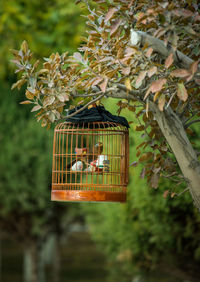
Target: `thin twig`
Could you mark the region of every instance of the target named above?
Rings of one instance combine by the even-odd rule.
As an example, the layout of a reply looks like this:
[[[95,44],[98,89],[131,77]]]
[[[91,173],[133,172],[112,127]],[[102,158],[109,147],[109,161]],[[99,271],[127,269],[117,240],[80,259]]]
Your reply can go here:
[[[191,119],[198,113],[200,112],[198,111],[193,112],[191,113],[192,115],[184,121],[184,125],[185,124]]]
[[[71,114],[67,116],[60,118],[62,119],[56,120],[59,121],[63,119],[67,119],[74,116],[79,113],[85,109],[90,105],[96,102],[102,98],[104,98],[102,97],[106,94],[101,92],[102,94],[100,95],[96,98],[89,102],[84,106],[78,110]]]
[[[177,194],[176,192],[176,195],[177,197],[181,195],[190,189],[188,188],[185,189],[181,192]]]
[[[80,97],[84,98],[96,96],[102,93],[102,91],[97,91],[97,92],[89,94],[77,94],[71,93],[71,96],[76,97]],[[107,88],[104,94],[108,93],[107,92],[115,90],[113,87],[109,87],[111,88]]]
[[[77,97],[87,98],[88,97],[93,97],[103,92],[101,91],[98,92],[90,94],[72,94],[70,95],[76,98]]]
[[[185,124],[184,128],[186,129],[187,128],[194,123],[200,122],[200,119],[195,119],[197,120],[194,120],[186,124]]]
[[[117,87],[118,88],[124,91],[128,91],[129,95],[130,94],[136,95],[134,94],[139,95],[137,94],[141,95],[141,93],[144,94],[141,92],[145,92],[148,88],[147,86],[146,88],[139,90],[128,90],[126,86],[122,84],[118,84],[116,85]]]
[[[87,0],[84,0],[85,3],[90,13],[94,15],[94,16],[98,16],[95,12],[91,10],[90,6]]]
[[[176,93],[175,91],[170,98],[168,104],[166,106],[166,110],[168,108],[171,103],[172,100]]]
[[[136,118],[138,121],[141,127],[142,125],[143,127],[143,125],[140,120],[139,117],[136,116]],[[144,132],[146,133],[147,137],[149,137],[149,135],[144,125]]]

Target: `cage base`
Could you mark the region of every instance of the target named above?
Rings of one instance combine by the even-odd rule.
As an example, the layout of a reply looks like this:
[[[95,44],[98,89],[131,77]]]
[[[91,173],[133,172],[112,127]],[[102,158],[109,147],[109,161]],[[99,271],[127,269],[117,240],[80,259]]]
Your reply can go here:
[[[54,201],[73,202],[119,202],[123,203],[126,202],[126,193],[122,192],[115,192],[95,191],[87,191],[67,190],[52,190],[51,195],[51,200]]]

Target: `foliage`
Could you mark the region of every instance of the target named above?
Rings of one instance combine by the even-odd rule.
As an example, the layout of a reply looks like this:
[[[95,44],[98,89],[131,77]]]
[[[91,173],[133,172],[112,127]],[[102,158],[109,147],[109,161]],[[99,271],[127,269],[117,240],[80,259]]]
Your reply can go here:
[[[37,124],[33,124],[33,122],[23,118],[23,114],[18,114],[14,103],[10,103],[8,98],[1,101],[1,111],[4,121],[1,126],[1,149],[3,153],[0,157],[0,166],[1,170],[0,183],[0,208],[1,214],[0,218],[1,226],[3,225],[4,232],[15,231],[15,236],[23,236],[29,238],[32,236],[43,236],[46,231],[44,227],[49,219],[51,213],[47,205],[49,197],[48,183],[50,183],[50,164],[51,158],[48,153],[51,149],[52,143],[52,132],[41,132]],[[7,110],[9,104],[10,111]],[[47,213],[50,213],[48,217]],[[19,230],[14,230],[19,228]]]
[[[84,30],[84,21],[83,17],[79,17],[80,10],[73,1],[65,0],[48,0],[42,3],[36,0],[32,1],[9,1],[1,1],[0,8],[0,34],[2,39],[0,46],[0,88],[1,132],[0,136],[1,144],[0,166],[1,170],[0,181],[0,225],[4,233],[11,234],[23,242],[30,239],[44,240],[48,235],[50,231],[55,232],[61,235],[65,228],[66,220],[73,220],[74,217],[68,207],[50,201],[51,165],[52,139],[52,131],[41,132],[39,125],[33,123],[29,118],[30,116],[29,111],[17,103],[22,99],[23,88],[19,96],[14,94],[11,98],[10,85],[16,77],[10,70],[13,66],[9,61],[11,55],[8,49],[17,47],[20,41],[26,38],[37,57],[42,56],[46,56],[57,50],[61,52],[67,50],[72,53],[81,42],[81,35]]]
[[[14,48],[18,46],[18,42],[26,39],[37,56],[35,57],[48,55],[57,49],[61,52],[67,49],[70,52],[74,51],[76,47],[81,41],[80,33],[83,33],[84,27],[84,19],[80,16],[80,10],[72,1],[66,0],[48,0],[41,4],[39,1],[9,1],[3,1],[0,5],[0,34],[2,39],[0,46],[0,57],[1,63],[0,67],[1,101],[1,148],[0,165],[1,169],[0,184],[1,187],[0,192],[1,197],[0,204],[0,224],[3,230],[7,233],[24,240],[34,238],[44,239],[50,230],[61,231],[61,225],[67,221],[61,219],[68,209],[50,202],[51,163],[52,139],[52,131],[41,132],[38,126],[29,120],[29,115],[27,109],[21,110],[22,107],[16,104],[22,98],[16,96],[11,98],[8,83],[13,80],[13,75],[9,68],[14,67],[9,63],[10,55],[7,48]]]
[[[96,101],[104,96],[116,97],[120,91],[125,92],[122,96],[126,99],[118,102],[119,114],[124,107],[135,113],[138,121],[137,131],[142,131],[143,142],[137,146],[137,156],[144,167],[142,174],[146,176],[148,181],[152,187],[157,188],[160,177],[170,177],[178,185],[186,181],[180,171],[176,161],[151,111],[151,103],[156,103],[161,112],[170,107],[179,117],[182,121],[188,134],[192,134],[191,130],[187,127],[198,119],[200,107],[199,102],[199,91],[197,87],[200,83],[199,77],[198,56],[200,52],[199,39],[200,16],[197,1],[157,1],[124,1],[118,0],[112,1],[96,0],[97,6],[91,8],[86,0],[85,2],[88,10],[87,22],[88,28],[86,41],[72,57],[65,53],[61,55],[57,53],[45,59],[42,67],[37,70],[38,62],[32,62],[32,56],[25,41],[22,45],[20,51],[13,50],[17,72],[21,72],[21,78],[12,86],[20,88],[23,84],[27,83],[26,96],[27,100],[21,103],[33,105],[32,111],[40,111],[36,114],[37,120],[42,120],[42,126],[49,126],[53,122],[62,118],[62,113],[67,101],[79,97],[78,103],[88,102],[87,105],[93,102],[91,97],[96,96]],[[146,32],[154,38],[153,44],[161,44],[159,38],[162,42],[162,57],[159,53],[159,46],[156,51],[146,43],[141,47],[135,44],[135,37],[147,36]],[[131,29],[133,23],[135,28]]]
[[[0,59],[1,63],[0,68],[0,79],[4,80],[12,75],[11,68],[12,67],[9,63],[11,55],[8,49],[13,48],[17,48],[19,43],[26,39],[37,57],[49,56],[53,52],[57,51],[61,52],[68,51],[72,53],[76,47],[80,44],[81,40],[80,34],[83,34],[85,27],[84,22],[84,18],[80,16],[80,8],[75,5],[74,1],[66,0],[48,0],[41,2],[37,0],[25,1],[20,0],[18,1],[6,0],[8,1],[1,1],[0,8],[0,34],[1,38],[0,53]]]

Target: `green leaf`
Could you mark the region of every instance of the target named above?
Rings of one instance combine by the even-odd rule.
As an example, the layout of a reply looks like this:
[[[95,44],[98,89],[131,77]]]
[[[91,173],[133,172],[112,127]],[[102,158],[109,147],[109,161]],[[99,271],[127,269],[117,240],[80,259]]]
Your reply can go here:
[[[187,100],[188,96],[187,90],[186,89],[183,83],[178,83],[177,85],[178,87],[177,91],[177,95],[179,98],[181,100],[185,102]]]

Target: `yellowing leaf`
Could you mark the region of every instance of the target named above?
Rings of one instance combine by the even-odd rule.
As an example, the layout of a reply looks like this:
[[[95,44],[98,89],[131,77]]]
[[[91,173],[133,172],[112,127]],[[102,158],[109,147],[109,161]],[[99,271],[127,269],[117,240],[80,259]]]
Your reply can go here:
[[[164,111],[163,110],[165,103],[165,95],[162,94],[159,98],[158,101],[158,107],[160,111]]]
[[[123,68],[121,71],[123,75],[129,75],[130,74],[131,68],[130,67],[125,67],[127,68]]]
[[[157,67],[155,66],[151,67],[148,71],[148,77],[150,77],[154,75],[157,71]]]
[[[19,56],[19,51],[14,49],[10,49],[10,51],[11,51],[13,55],[18,57],[18,55],[21,59],[21,56]]]
[[[48,114],[48,119],[53,123],[55,120],[55,114],[52,112],[50,112],[49,116]]]
[[[34,64],[33,67],[35,70],[37,68],[40,62],[38,59]]]
[[[99,84],[103,79],[102,77],[96,77],[93,81],[91,85],[94,86]]]
[[[140,157],[139,162],[147,161],[148,160],[152,158],[153,157],[153,153],[152,152],[149,152],[145,153]]]
[[[164,78],[162,78],[155,81],[153,81],[146,93],[144,99],[145,100],[148,96],[150,93],[150,92],[154,93],[160,91],[163,87],[163,85],[168,81]]]
[[[140,125],[142,126],[136,126],[136,129],[134,130],[139,131],[143,131],[144,129],[144,125]]]
[[[130,78],[126,78],[125,83],[125,85],[128,91],[129,89],[129,92],[132,88],[130,80]]]
[[[83,62],[83,58],[81,54],[82,53],[76,52],[73,54],[73,56],[77,61],[82,62]]]
[[[60,101],[63,102],[65,101],[65,99],[63,95],[61,94],[60,94],[57,96]]]
[[[21,102],[19,103],[21,104],[31,104],[32,102],[28,100]]]
[[[167,197],[169,193],[169,190],[165,190],[167,191],[164,191],[163,196],[164,198],[168,198]]]
[[[146,110],[145,108],[147,119],[148,117],[149,105],[148,98],[146,104]]]
[[[165,67],[168,68],[171,66],[174,60],[173,55],[173,53],[172,53],[166,58],[165,63]]]
[[[22,41],[24,42],[21,44],[21,50],[22,50],[24,54],[26,54],[28,50],[28,45],[26,41]]]
[[[107,76],[106,79],[105,77],[103,81],[100,85],[99,83],[99,86],[103,93],[104,91],[105,93],[107,86],[108,80]]]
[[[146,75],[147,71],[141,71],[136,81],[135,86],[137,88],[139,88],[141,86],[142,82],[144,79]]]
[[[60,101],[63,102],[70,100],[69,99],[69,98],[68,94],[64,93],[60,94],[57,96]]]
[[[192,63],[190,67],[190,69],[193,75],[197,70],[199,61],[196,61]]]
[[[153,48],[150,47],[150,49],[149,47],[146,53],[146,57],[150,58],[153,51]]]
[[[168,81],[164,78],[157,80],[153,82],[152,81],[151,88],[151,92],[155,93],[156,92],[160,91],[163,87],[163,85]]]
[[[96,18],[92,15],[88,15],[88,18],[92,21],[96,20],[94,19]]]
[[[105,22],[109,21],[117,10],[115,9],[117,8],[110,8],[107,13],[105,17]]]
[[[45,119],[43,119],[41,125],[43,127],[45,127],[47,124],[47,120]]]
[[[158,189],[158,185],[159,175],[155,173],[151,176],[151,182],[150,180],[151,184],[151,187],[156,189],[157,187]]]
[[[26,93],[25,94],[27,98],[32,100],[34,98],[34,94],[27,90],[26,89]]]
[[[158,97],[159,97],[160,93],[159,91],[157,92],[156,92],[153,98],[154,103]]]
[[[179,98],[181,100],[185,102],[187,100],[188,96],[187,90],[186,89],[183,83],[178,83],[177,85],[178,87],[177,91],[177,95]]]
[[[40,105],[37,105],[33,107],[31,111],[32,112],[36,111],[42,108],[41,107]]]
[[[43,106],[45,107],[50,105],[55,101],[55,97],[53,96],[49,96],[45,98],[44,98],[43,102]]]
[[[125,57],[129,57],[137,52],[136,48],[134,47],[127,47],[125,50]]]
[[[191,74],[188,70],[184,69],[177,69],[171,72],[171,74],[172,77],[177,77],[184,78],[190,75]]]
[[[120,18],[119,20],[115,22],[115,24],[111,26],[110,33],[111,36],[116,32],[122,21]]]
[[[42,69],[38,72],[38,76],[39,75],[49,72],[49,69]]]
[[[19,91],[21,87],[26,81],[25,79],[21,79],[19,80],[15,83],[13,84],[11,90],[12,90],[17,87]]]
[[[177,194],[174,192],[171,193],[171,198],[175,198],[173,197]]]

